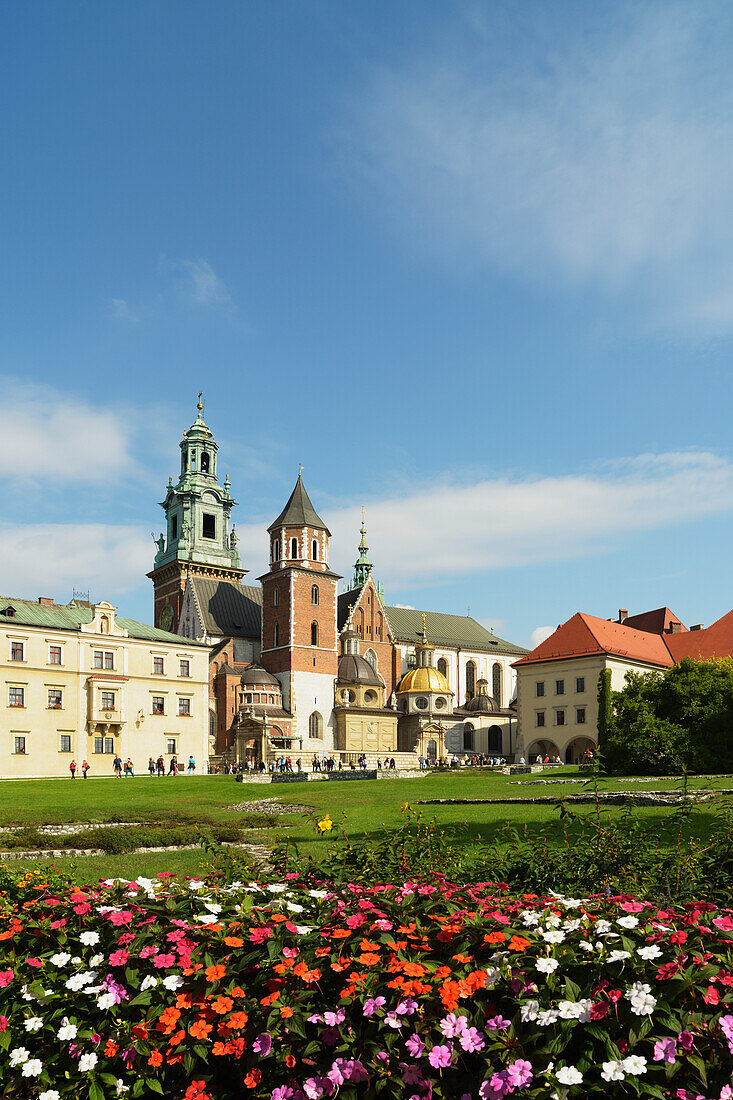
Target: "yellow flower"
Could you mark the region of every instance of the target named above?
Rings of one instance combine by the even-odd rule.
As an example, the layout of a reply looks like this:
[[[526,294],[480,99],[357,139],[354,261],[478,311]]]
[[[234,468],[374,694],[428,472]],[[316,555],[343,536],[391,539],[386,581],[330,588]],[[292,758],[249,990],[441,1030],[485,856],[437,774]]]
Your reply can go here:
[[[321,832],[330,831],[333,827],[333,823],[328,814],[324,818],[324,819],[318,822],[318,828]]]

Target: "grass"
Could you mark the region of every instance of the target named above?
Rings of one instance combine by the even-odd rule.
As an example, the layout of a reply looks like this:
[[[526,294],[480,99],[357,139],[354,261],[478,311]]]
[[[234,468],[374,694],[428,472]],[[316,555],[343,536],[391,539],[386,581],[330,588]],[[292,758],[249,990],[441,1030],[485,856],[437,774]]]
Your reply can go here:
[[[226,776],[182,777],[176,780],[141,778],[118,781],[112,779],[0,781],[0,825],[31,826],[66,823],[156,822],[161,825],[188,824],[234,824],[240,819],[249,823],[249,815],[232,812],[230,807],[239,802],[273,799],[303,806],[303,815],[282,816],[274,828],[248,832],[246,840],[256,843],[272,843],[287,836],[304,852],[315,853],[329,842],[315,835],[309,815],[327,813],[353,840],[378,838],[385,828],[400,823],[402,804],[432,798],[475,798],[559,796],[582,791],[588,777],[566,767],[543,778],[573,778],[578,783],[531,784],[539,776],[511,777],[486,772],[434,773],[422,779],[351,782],[345,791],[343,784],[328,782],[286,785],[241,784]],[[424,806],[424,816],[435,819],[452,843],[467,848],[486,843],[506,843],[505,827],[510,824],[525,831],[529,838],[554,837],[561,843],[557,807],[550,805],[480,805]],[[168,870],[190,875],[198,875],[209,857],[203,849],[192,851],[58,859],[54,861],[65,870],[72,869],[77,882],[91,882],[100,877],[134,877]],[[651,830],[657,830],[672,844],[667,807],[638,807],[638,818]],[[626,785],[620,780],[602,780],[601,789],[640,792],[650,789],[674,789],[678,781],[651,780],[642,784]],[[713,824],[713,807],[698,809],[691,823],[691,834],[704,838]],[[712,780],[691,780],[690,787],[733,787],[733,778],[716,777]],[[12,862],[17,869],[44,864],[41,860]],[[622,811],[615,807],[602,808],[602,818],[610,818]],[[592,807],[577,807],[586,814]]]

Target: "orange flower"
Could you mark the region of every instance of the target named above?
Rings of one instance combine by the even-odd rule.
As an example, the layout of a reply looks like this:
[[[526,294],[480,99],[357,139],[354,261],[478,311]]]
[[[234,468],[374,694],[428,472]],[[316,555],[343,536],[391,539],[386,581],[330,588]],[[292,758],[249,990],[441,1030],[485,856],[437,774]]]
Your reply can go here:
[[[226,968],[223,965],[219,964],[217,965],[206,967],[205,974],[208,981],[213,982],[223,978],[226,972]]]
[[[486,988],[486,972],[482,970],[477,970],[472,972],[466,977],[465,982],[468,989],[469,993],[473,994],[478,988]]]
[[[286,922],[288,918],[282,914],[272,914],[270,918],[273,923],[279,923]]]
[[[483,937],[483,942],[487,944],[496,944],[504,942],[506,939],[506,935],[502,932],[497,930]]]
[[[449,977],[452,972],[450,967],[444,966],[440,966],[435,972],[435,978],[438,980]]]
[[[260,1004],[264,1006],[268,1006],[274,1003],[278,999],[280,995],[280,991],[276,991],[266,996],[260,1000]]]
[[[137,1038],[143,1040],[148,1040],[149,1034],[146,1026],[142,1024],[135,1024],[132,1029],[132,1034]]]
[[[288,1054],[285,1059],[285,1063],[287,1068],[292,1069],[296,1064],[296,1058],[292,1054]]]
[[[377,964],[380,960],[380,955],[373,953],[364,953],[358,956],[357,960],[360,964],[369,966]]]
[[[245,941],[239,937],[229,936],[224,938],[224,942],[227,946],[234,947],[242,947]]]
[[[255,1068],[248,1073],[244,1080],[245,1087],[250,1088],[255,1088],[260,1083],[262,1076],[261,1071]]]
[[[531,945],[531,941],[520,935],[513,935],[507,946],[509,950],[516,951],[522,951]]]
[[[293,1015],[293,1009],[286,1005],[280,1007],[280,1011],[281,1017],[286,1018],[291,1018]]]
[[[212,1030],[212,1026],[204,1021],[202,1020],[198,1020],[189,1028],[189,1032],[193,1037],[202,1039],[207,1037]]]
[[[461,953],[452,956],[452,960],[464,963],[468,963],[472,961],[472,956],[467,956]]]
[[[230,991],[229,995],[235,998],[247,996],[245,992],[240,986],[236,986]]]
[[[181,1029],[172,1034],[169,1040],[169,1046],[173,1046],[177,1045],[182,1042],[185,1037],[185,1031]]]
[[[335,928],[331,934],[332,939],[343,939],[347,938],[351,935],[351,931],[349,929],[339,928]]]
[[[247,1013],[239,1011],[232,1014],[229,1019],[228,1024],[230,1028],[235,1029],[244,1027],[248,1019]]]
[[[215,1042],[212,1048],[212,1054],[215,1056],[222,1056],[231,1053],[230,1043]]]
[[[176,1007],[179,1009],[185,1008],[186,1009],[191,1009],[193,1002],[190,993],[185,992],[178,995],[176,1001]]]
[[[163,1060],[162,1054],[158,1050],[154,1050],[149,1057],[147,1061],[148,1065],[153,1067],[157,1067],[162,1064]]]
[[[409,977],[423,977],[427,972],[427,968],[421,964],[413,962],[405,962],[402,967],[403,973]]]
[[[218,1014],[225,1014],[233,1008],[234,1004],[233,1000],[227,996],[219,996],[211,1005],[211,1009]]]
[[[108,1040],[105,1046],[104,1051],[105,1056],[109,1057],[113,1057],[117,1052],[119,1048],[117,1043],[112,1040]]]

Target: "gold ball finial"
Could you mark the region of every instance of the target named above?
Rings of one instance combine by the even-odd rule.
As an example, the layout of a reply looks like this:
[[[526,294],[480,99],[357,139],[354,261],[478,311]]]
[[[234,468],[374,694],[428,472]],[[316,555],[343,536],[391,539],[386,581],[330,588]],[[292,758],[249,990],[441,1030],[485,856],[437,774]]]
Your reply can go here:
[[[203,399],[203,391],[199,391],[198,398],[197,408],[198,412],[198,418],[201,419],[202,414],[204,407],[202,397]]]
[[[301,476],[304,469],[304,466],[301,464],[299,464],[299,477]]]

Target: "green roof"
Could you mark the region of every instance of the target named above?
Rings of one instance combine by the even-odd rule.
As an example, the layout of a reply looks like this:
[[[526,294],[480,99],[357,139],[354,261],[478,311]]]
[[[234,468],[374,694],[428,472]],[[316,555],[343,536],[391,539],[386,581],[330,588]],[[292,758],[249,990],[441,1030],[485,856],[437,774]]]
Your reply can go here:
[[[10,597],[0,597],[0,619],[8,623],[52,629],[78,631],[81,625],[91,623],[94,617],[92,605],[84,601],[73,601],[68,604],[58,604],[46,605],[33,601]],[[133,639],[191,645],[203,645],[184,638],[177,634],[159,629],[115,614],[115,621]],[[12,616],[6,613],[10,606],[16,611]]]
[[[426,618],[426,633],[429,641],[438,647],[455,648],[522,655],[530,651],[496,636],[471,617],[417,610],[412,608],[385,606],[386,615],[396,641],[413,644],[422,636],[423,614]]]

